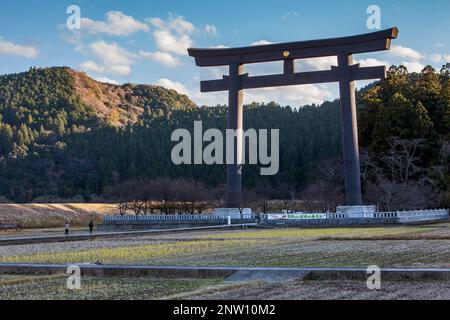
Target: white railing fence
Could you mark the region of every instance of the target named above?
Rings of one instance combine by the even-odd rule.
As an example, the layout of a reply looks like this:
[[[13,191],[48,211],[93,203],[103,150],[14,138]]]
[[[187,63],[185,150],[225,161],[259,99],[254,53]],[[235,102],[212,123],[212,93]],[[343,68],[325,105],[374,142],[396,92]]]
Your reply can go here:
[[[429,221],[449,218],[449,210],[445,209],[439,209],[437,210],[419,210],[407,211],[385,212],[377,212],[370,214],[362,214],[359,218],[353,216],[350,218],[346,214],[340,213],[326,213],[326,217],[324,213],[304,213],[301,220],[319,220],[317,219],[324,220],[348,219],[390,219],[402,222]],[[233,220],[244,220],[255,219],[255,214],[251,213],[252,214],[206,214],[184,215],[149,215],[141,216],[125,215],[105,216],[104,220],[106,223],[119,222],[129,222],[184,221],[202,221],[211,220],[215,221],[232,219]],[[288,215],[274,213],[269,214],[261,214],[261,220],[274,220],[278,219],[295,220],[287,217]],[[286,218],[276,218],[280,216],[286,216]]]
[[[363,214],[359,217],[354,217],[356,216],[349,217],[344,213],[326,213],[326,220],[345,219],[390,219],[397,220],[401,222],[416,221],[425,221],[430,220],[445,219],[449,218],[449,209],[436,209],[434,210],[418,210],[406,211],[384,212],[378,212],[367,214],[368,213]],[[286,216],[285,220],[289,220],[288,214],[284,215],[273,213],[269,214],[264,214],[260,216],[264,220],[274,220],[274,216]],[[310,216],[323,215],[323,213],[306,213],[303,215]],[[309,218],[304,218],[300,220],[307,220]],[[312,218],[308,220],[314,220],[316,219]],[[284,219],[280,218],[282,220]]]
[[[139,216],[125,215],[105,216],[104,221],[107,222],[129,222],[162,221],[193,221],[216,220],[228,220],[229,216],[233,220],[241,220],[254,219],[256,215],[252,214],[232,215],[222,215],[200,214],[196,214],[194,215],[151,215]]]

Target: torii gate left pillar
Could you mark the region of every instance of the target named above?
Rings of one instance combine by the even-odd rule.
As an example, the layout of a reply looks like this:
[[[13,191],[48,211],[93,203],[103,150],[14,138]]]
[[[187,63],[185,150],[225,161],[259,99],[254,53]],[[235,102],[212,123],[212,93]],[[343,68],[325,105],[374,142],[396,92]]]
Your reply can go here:
[[[227,164],[227,188],[225,201],[228,208],[238,208],[241,206],[242,184],[242,138],[239,134],[239,130],[243,130],[243,92],[240,80],[244,70],[244,65],[237,63],[231,63],[229,66],[229,89],[228,93],[229,107],[228,111],[227,128],[233,130],[238,133],[231,146],[227,144],[227,151],[228,153],[228,148],[233,147],[233,164]]]
[[[346,202],[348,206],[362,206],[362,201],[360,170],[360,163],[358,135],[355,89],[355,85],[352,76],[352,72],[353,59],[352,55],[346,54],[340,54],[338,57],[338,65],[340,77],[339,82],[341,113],[343,147],[344,163]]]

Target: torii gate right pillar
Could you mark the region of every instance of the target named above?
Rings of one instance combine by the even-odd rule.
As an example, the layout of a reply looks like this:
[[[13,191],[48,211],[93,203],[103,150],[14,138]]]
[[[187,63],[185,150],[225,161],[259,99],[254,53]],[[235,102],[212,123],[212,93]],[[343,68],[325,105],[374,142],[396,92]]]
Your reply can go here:
[[[359,152],[357,118],[355,92],[355,87],[352,74],[351,66],[353,65],[353,59],[351,54],[340,54],[338,57],[338,68],[340,72],[340,78],[339,82],[341,110],[344,162],[346,194],[346,202],[347,206],[361,206],[362,202],[360,169]]]

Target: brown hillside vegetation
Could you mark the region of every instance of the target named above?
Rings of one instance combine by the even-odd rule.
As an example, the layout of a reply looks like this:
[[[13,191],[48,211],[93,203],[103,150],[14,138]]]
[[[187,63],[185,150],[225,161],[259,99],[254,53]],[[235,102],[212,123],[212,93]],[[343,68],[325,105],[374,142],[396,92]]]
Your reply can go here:
[[[164,113],[170,113],[170,111],[183,108],[191,108],[197,106],[185,95],[179,94],[178,92],[153,85],[144,85],[130,84],[118,85],[100,82],[89,77],[86,73],[67,68],[67,70],[74,80],[76,94],[80,96],[83,102],[92,107],[96,112],[98,117],[115,126],[122,126],[135,124],[147,108],[152,111],[156,111]]]
[[[93,219],[97,222],[102,222],[103,216],[117,213],[116,205],[112,204],[0,204],[0,220],[13,220],[19,222],[24,228],[36,228],[59,227],[63,225],[67,221],[72,225],[87,225],[90,219]]]

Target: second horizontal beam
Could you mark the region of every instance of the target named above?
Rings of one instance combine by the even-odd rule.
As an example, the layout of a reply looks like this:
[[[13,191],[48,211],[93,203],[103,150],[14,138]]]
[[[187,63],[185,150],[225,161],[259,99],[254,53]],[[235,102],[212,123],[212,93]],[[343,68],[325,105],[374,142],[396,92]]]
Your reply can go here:
[[[266,75],[249,77],[246,73],[235,80],[240,82],[240,89],[250,89],[287,86],[323,83],[338,82],[341,76],[341,71],[339,67],[332,67],[332,70],[296,73],[288,74]],[[350,67],[351,70],[352,80],[367,80],[384,78],[386,74],[386,67],[361,67],[357,64]],[[229,88],[230,80],[229,76],[224,76],[223,79],[217,80],[209,80],[201,82],[201,92],[208,92],[227,91]]]

